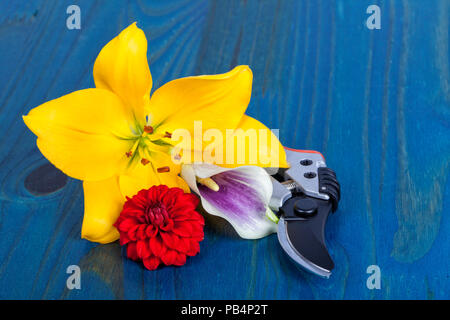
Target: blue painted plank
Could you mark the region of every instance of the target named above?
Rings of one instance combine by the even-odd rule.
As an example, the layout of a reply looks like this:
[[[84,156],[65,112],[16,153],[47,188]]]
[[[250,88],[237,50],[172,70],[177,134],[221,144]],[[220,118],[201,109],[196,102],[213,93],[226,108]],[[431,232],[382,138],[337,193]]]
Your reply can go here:
[[[449,206],[450,120],[449,0],[433,0],[426,6],[421,0],[399,1],[298,0],[236,1],[179,0],[161,1],[33,1],[0,2],[0,193],[0,298],[69,299],[357,299],[449,299],[450,285],[448,278],[449,262]],[[207,217],[206,235],[199,254],[181,268],[166,267],[152,272],[127,259],[118,244],[96,245],[79,238],[83,211],[83,195],[80,181],[60,179],[36,148],[34,136],[25,128],[20,116],[41,103],[72,91],[93,86],[92,67],[99,50],[121,30],[136,20],[149,39],[149,60],[156,89],[166,82],[183,76],[224,72],[239,64],[249,64],[254,74],[252,99],[247,112],[272,128],[280,128],[280,140],[289,147],[320,150],[338,175],[343,191],[339,209],[328,221],[327,242],[337,268],[330,280],[320,279],[295,268],[280,249],[275,235],[256,241],[240,240],[223,220]],[[382,29],[370,31],[365,27],[366,9],[371,4],[379,4],[382,14]],[[82,30],[67,30],[66,25],[66,7],[72,4],[80,5],[82,15]],[[74,263],[82,268],[82,290],[68,290],[66,268]],[[366,267],[379,264],[382,274],[381,290],[368,290]],[[29,192],[39,188],[39,182],[51,187],[40,192]]]

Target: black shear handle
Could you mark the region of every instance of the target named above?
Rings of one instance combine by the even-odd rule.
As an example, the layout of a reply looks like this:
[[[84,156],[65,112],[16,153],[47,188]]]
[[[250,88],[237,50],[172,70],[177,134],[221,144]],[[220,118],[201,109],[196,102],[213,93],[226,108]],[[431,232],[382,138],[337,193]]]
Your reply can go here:
[[[329,254],[325,244],[324,233],[325,226],[328,216],[332,210],[332,201],[322,200],[301,195],[288,199],[282,207],[280,211],[285,221],[287,234],[290,242],[300,256],[320,268],[330,272],[334,267],[334,263]]]
[[[340,198],[340,185],[337,180],[335,172],[331,169],[327,167],[318,167],[319,188],[319,192],[323,193],[328,195],[332,204],[332,212],[336,212]]]

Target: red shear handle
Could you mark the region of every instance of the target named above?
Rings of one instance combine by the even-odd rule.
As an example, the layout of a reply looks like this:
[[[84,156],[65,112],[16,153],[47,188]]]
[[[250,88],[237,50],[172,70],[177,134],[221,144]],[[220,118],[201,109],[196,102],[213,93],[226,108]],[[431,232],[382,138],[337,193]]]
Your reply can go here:
[[[305,150],[295,149],[287,147],[283,147],[286,149],[290,151],[301,153],[315,153],[320,155],[324,160],[325,162],[325,160],[324,156],[320,152],[312,150]]]

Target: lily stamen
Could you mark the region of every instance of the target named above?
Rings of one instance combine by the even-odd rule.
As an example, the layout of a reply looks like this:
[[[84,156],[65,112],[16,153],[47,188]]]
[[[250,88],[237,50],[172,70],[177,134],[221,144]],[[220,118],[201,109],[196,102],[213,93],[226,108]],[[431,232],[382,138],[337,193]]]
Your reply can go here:
[[[166,131],[164,136],[162,137],[167,138],[171,138],[172,136],[172,134],[171,133]]]
[[[170,167],[166,166],[158,168],[157,167],[157,172],[159,173],[170,172]]]
[[[149,133],[147,134],[152,134],[154,130],[152,126],[147,125],[145,126],[144,127],[144,132]]]
[[[211,178],[202,178],[196,177],[197,182],[203,185],[216,192],[220,189],[218,184]]]
[[[127,152],[126,153],[127,157],[131,157],[133,155],[137,148],[139,144],[139,141],[141,140],[137,139],[133,145],[133,147]]]
[[[151,162],[147,159],[143,158],[141,160],[141,164],[145,166],[146,165]]]

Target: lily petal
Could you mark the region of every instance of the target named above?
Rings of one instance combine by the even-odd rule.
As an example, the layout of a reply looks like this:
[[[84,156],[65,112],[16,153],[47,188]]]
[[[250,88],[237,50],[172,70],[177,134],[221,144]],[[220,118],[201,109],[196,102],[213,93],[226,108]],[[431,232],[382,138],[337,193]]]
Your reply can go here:
[[[129,124],[126,120],[126,112],[119,98],[109,91],[101,89],[86,89],[74,92],[43,104],[31,110],[28,115],[23,117],[25,123],[32,132],[37,135],[37,146],[46,158],[67,175],[77,179],[91,181],[103,180],[119,173],[127,163],[126,153],[132,146],[133,141],[121,138],[130,134]]]
[[[151,158],[151,162],[145,165],[137,163],[124,174],[119,177],[119,183],[121,192],[123,196],[131,197],[143,189],[147,189],[154,185],[166,185],[169,187],[177,187],[181,188],[186,192],[190,192],[189,187],[185,181],[177,175],[180,171],[180,166],[174,164],[168,154],[160,153],[152,153]]]
[[[211,128],[222,130],[236,128],[242,117],[250,101],[252,85],[252,72],[248,66],[239,66],[224,74],[188,77],[174,80],[162,86],[153,93],[150,102],[149,116],[152,124],[162,132],[171,132],[176,129],[186,129],[193,133],[194,121],[201,120],[204,130]]]
[[[278,139],[270,129],[257,120],[249,116],[244,115],[233,134],[226,137],[226,147],[224,148],[225,158],[223,166],[231,168],[239,166],[252,165],[262,167],[285,168],[289,167],[286,158],[285,150]],[[239,145],[238,141],[243,141],[243,148]]]
[[[152,79],[147,59],[147,40],[143,31],[133,23],[107,44],[100,52],[95,62],[93,74],[96,87],[110,90],[118,95],[122,100],[133,112],[136,121],[142,125],[145,120],[145,108],[148,106],[152,84]]]
[[[118,181],[118,177],[113,177],[102,181],[91,182],[85,181],[83,184],[84,192],[85,210],[82,227],[81,237],[93,242],[106,243],[112,242],[120,238],[117,230],[113,225],[119,216],[123,206],[125,198],[121,194],[119,190]]]
[[[234,228],[240,237],[247,239],[256,239],[261,238],[270,234],[276,232],[276,224],[269,220],[266,216],[269,201],[272,194],[272,185],[270,177],[264,169],[254,166],[245,166],[232,169],[220,167],[211,164],[203,163],[197,163],[189,165],[183,165],[181,174],[192,190],[200,196],[201,202],[204,209],[209,213],[226,219]],[[197,183],[197,177],[202,178],[212,178],[219,187],[219,191],[214,191],[203,185]]]

